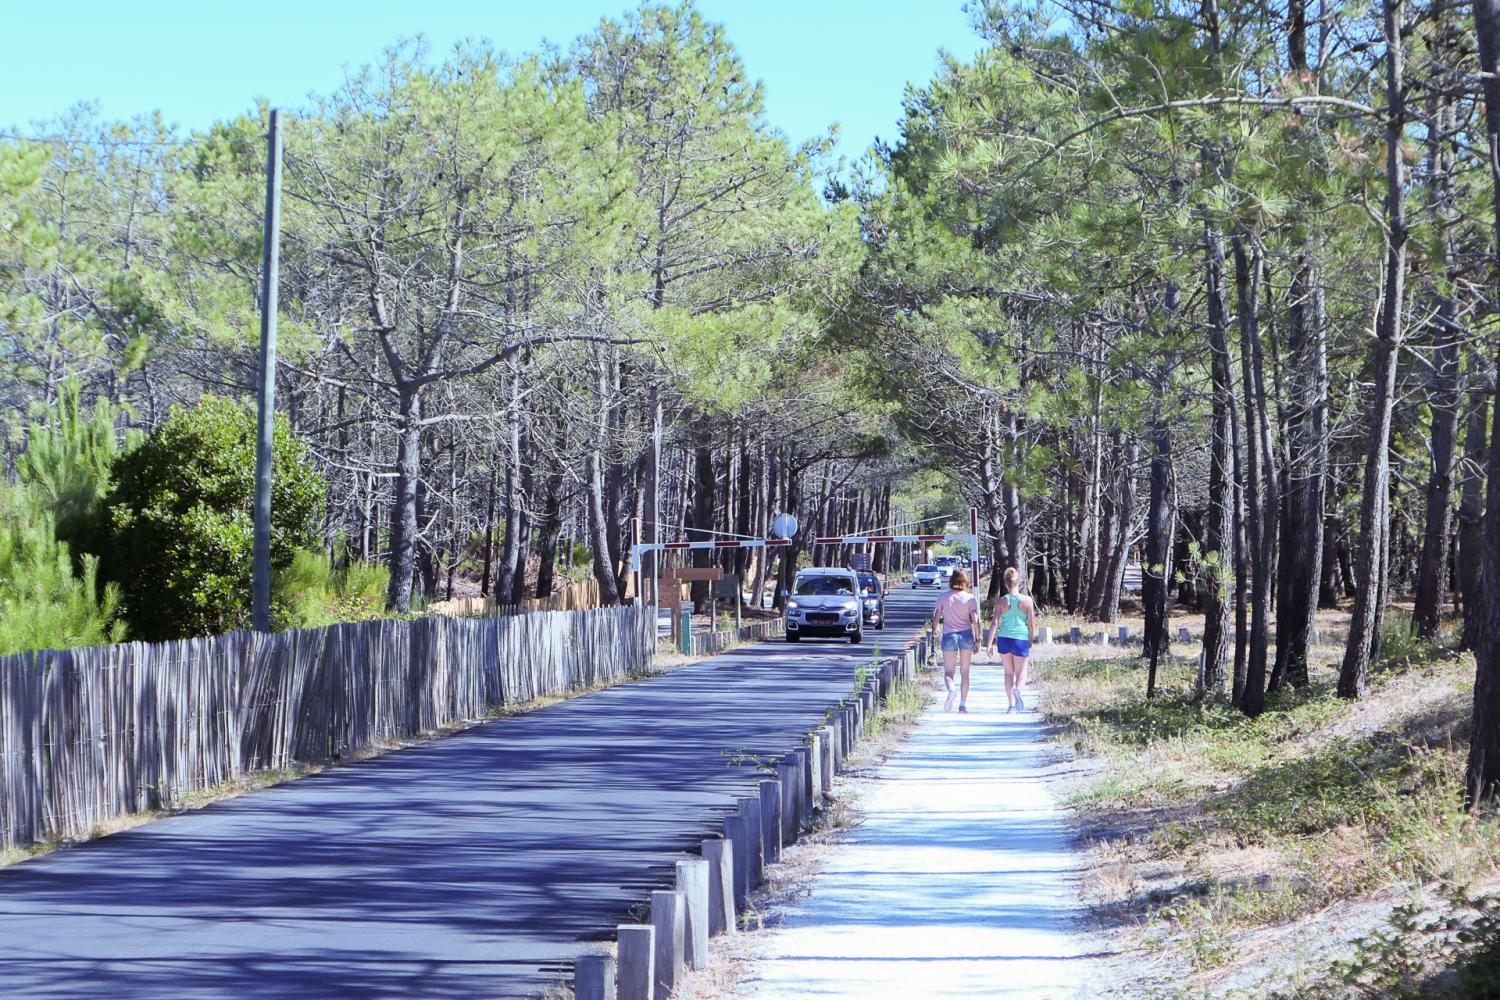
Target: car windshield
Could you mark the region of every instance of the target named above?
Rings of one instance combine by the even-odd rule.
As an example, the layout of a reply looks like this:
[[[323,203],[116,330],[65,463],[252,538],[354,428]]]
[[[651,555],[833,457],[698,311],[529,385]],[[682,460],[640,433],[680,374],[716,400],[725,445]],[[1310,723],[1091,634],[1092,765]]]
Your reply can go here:
[[[846,577],[817,575],[805,577],[798,580],[795,586],[795,593],[799,596],[852,596],[851,581]]]
[[[915,569],[916,572],[934,572],[937,568],[931,564],[920,564]]]
[[[952,565],[958,562],[957,557],[946,556],[944,557],[940,557],[935,561],[940,565]]]
[[[872,573],[867,574],[861,574],[859,578],[862,590],[868,594],[877,593],[880,588],[879,579]]]

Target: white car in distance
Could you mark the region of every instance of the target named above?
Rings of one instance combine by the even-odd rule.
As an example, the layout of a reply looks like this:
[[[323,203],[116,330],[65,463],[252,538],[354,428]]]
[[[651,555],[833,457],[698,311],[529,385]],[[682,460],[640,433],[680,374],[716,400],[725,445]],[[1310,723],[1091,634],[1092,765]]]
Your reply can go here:
[[[942,555],[934,558],[932,562],[944,576],[945,582],[956,571],[964,567],[964,560],[957,556],[949,555]]]
[[[946,576],[937,565],[930,563],[926,564],[919,564],[913,569],[912,582],[913,590],[927,587],[940,588],[946,580]]]

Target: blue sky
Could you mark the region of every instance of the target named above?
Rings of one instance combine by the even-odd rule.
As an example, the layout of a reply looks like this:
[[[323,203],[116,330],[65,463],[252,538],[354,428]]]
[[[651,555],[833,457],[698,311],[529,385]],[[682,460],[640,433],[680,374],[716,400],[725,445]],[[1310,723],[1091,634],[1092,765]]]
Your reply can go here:
[[[159,110],[168,121],[193,129],[249,109],[257,97],[295,109],[309,92],[327,92],[338,86],[343,68],[367,63],[396,38],[423,33],[437,50],[464,36],[485,37],[506,52],[534,51],[543,39],[565,45],[606,16],[617,16],[629,5],[623,0],[261,0],[246,4],[206,0],[0,0],[0,21],[7,35],[0,67],[0,126],[28,127],[82,101],[98,101],[108,119]],[[904,85],[931,79],[940,48],[965,57],[979,46],[959,0],[699,0],[705,16],[724,25],[752,75],[765,83],[768,119],[795,141],[818,134],[835,121],[841,124],[840,154],[856,159],[877,136],[894,139]]]

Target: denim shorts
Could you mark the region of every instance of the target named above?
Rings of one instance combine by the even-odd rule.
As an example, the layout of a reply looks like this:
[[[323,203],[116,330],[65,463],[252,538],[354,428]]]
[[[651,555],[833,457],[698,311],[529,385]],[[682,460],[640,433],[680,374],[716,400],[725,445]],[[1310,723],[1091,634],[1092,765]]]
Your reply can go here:
[[[1029,657],[1030,640],[1018,639],[1000,636],[995,641],[995,648],[998,653],[1023,657]]]
[[[964,631],[960,632],[947,632],[943,634],[941,641],[941,650],[946,651],[974,651],[975,647],[974,638],[971,631]]]

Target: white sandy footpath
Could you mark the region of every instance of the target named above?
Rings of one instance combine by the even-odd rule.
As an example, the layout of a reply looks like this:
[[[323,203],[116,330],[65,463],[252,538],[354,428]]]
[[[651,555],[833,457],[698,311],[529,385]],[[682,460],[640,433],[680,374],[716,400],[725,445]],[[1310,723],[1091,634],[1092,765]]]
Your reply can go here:
[[[837,847],[810,886],[810,895],[788,912],[742,983],[738,996],[761,998],[1029,998],[1074,998],[1085,981],[1090,942],[1075,882],[1082,863],[1040,772],[1058,753],[1045,743],[1037,714],[1004,714],[1003,674],[998,665],[976,664],[970,714],[943,713],[941,691],[902,748],[885,764],[861,797],[862,823]]]

